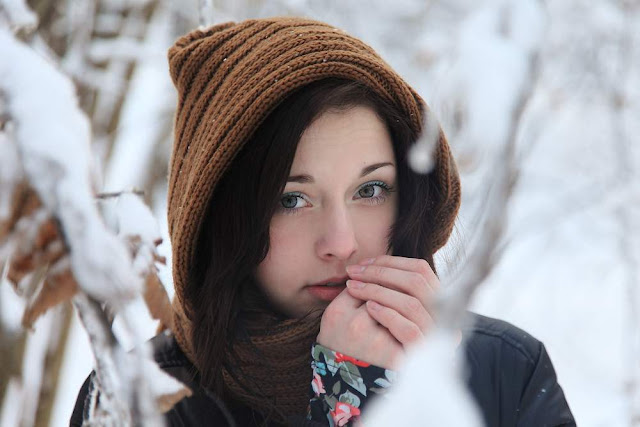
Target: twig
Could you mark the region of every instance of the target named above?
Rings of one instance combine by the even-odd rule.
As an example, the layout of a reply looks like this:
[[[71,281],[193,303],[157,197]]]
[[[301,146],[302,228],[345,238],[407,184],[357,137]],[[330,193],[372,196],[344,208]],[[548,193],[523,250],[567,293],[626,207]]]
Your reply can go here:
[[[116,425],[127,426],[132,425],[130,412],[122,392],[122,379],[118,374],[119,370],[116,364],[116,358],[114,353],[117,349],[117,342],[104,313],[98,302],[82,292],[74,297],[73,302],[82,323],[88,335],[95,361],[96,382],[99,386],[100,398],[99,412],[95,413],[96,408],[90,408],[90,419],[101,422],[105,425]]]
[[[198,0],[199,16],[199,24],[203,27],[207,27],[213,24],[213,12],[214,8],[212,0]]]
[[[504,150],[493,169],[497,173],[486,201],[486,209],[473,240],[475,244],[468,256],[450,285],[445,288],[440,299],[437,303],[439,315],[443,326],[455,329],[459,328],[462,320],[464,311],[468,306],[474,292],[486,278],[499,259],[499,243],[503,237],[507,222],[505,217],[508,210],[509,201],[519,177],[519,170],[516,164],[516,143],[524,112],[533,94],[539,75],[538,53],[533,53],[530,59],[528,84],[522,91],[516,107],[512,114],[512,118]]]
[[[108,192],[99,193],[95,195],[96,200],[97,199],[103,199],[114,198],[119,197],[124,194],[134,194],[144,198],[145,194],[144,191],[140,190],[132,190],[130,191]]]

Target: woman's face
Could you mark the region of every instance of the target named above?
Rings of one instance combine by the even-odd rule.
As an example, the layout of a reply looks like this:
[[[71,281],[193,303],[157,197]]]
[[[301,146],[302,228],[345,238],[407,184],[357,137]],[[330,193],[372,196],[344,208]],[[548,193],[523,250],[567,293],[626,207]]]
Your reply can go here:
[[[270,224],[270,250],[257,269],[256,276],[261,287],[273,304],[283,313],[291,317],[301,317],[314,308],[324,309],[343,289],[347,278],[345,267],[361,260],[386,253],[390,228],[395,221],[397,207],[396,166],[391,139],[384,124],[371,108],[359,106],[340,111],[329,111],[322,114],[307,128],[300,139],[283,195]],[[337,282],[339,286],[320,286],[328,281]]]

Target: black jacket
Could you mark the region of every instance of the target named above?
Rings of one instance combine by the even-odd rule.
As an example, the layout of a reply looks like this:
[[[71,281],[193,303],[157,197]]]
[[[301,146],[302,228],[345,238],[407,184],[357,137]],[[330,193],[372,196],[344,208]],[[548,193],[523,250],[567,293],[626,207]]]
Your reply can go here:
[[[468,374],[467,383],[483,414],[487,426],[529,426],[533,427],[554,426],[576,426],[575,422],[560,386],[550,359],[543,344],[524,331],[506,322],[472,313],[468,313],[473,321],[463,331],[466,341],[464,348]],[[155,358],[161,369],[190,386],[195,395],[181,401],[165,415],[169,426],[205,426],[257,425],[260,417],[248,408],[240,407],[230,409],[216,397],[198,385],[196,370],[181,351],[172,335],[163,332],[152,339]],[[81,426],[87,408],[88,389],[93,386],[93,372],[81,388],[70,422],[70,426]],[[319,423],[306,421],[302,418],[291,423],[301,425],[323,425]]]

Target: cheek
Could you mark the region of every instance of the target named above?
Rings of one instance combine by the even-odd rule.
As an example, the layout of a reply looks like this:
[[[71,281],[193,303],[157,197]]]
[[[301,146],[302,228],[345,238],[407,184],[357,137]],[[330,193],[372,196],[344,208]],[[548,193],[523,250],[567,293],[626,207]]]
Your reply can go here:
[[[265,287],[269,289],[281,286],[290,280],[295,278],[296,270],[296,266],[301,265],[303,260],[301,256],[303,252],[302,247],[304,243],[300,240],[304,237],[304,233],[298,233],[286,227],[276,226],[272,226],[270,230],[270,244],[269,251],[265,259],[259,265],[257,269],[257,277],[259,282]]]
[[[381,254],[385,253],[389,240],[391,228],[396,218],[395,209],[392,205],[388,209],[372,210],[362,212],[355,221],[357,233],[358,242],[361,249],[366,249],[368,254],[373,252]]]

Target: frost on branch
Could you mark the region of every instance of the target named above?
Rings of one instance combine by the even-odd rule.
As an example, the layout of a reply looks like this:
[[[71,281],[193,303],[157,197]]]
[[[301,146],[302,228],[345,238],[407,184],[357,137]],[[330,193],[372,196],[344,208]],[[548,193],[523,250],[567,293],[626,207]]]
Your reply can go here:
[[[0,67],[0,88],[13,130],[13,136],[26,178],[37,194],[45,211],[56,218],[64,232],[64,240],[67,246],[73,248],[69,255],[74,275],[83,291],[96,298],[117,307],[134,296],[142,285],[130,267],[130,257],[125,248],[106,228],[97,211],[90,186],[90,157],[89,148],[90,130],[88,120],[78,108],[74,88],[70,81],[50,64],[11,36],[6,30],[0,30],[0,44],[3,48],[4,57]]]
[[[91,409],[96,418],[89,421],[98,425],[158,425],[162,423],[159,413],[191,393],[189,389],[162,373],[152,360],[135,327],[136,319],[127,312],[128,304],[142,293],[152,316],[170,326],[170,303],[157,276],[155,262],[164,262],[155,249],[161,241],[159,230],[148,208],[134,194],[120,194],[96,200],[90,183],[93,172],[90,159],[90,128],[88,120],[79,109],[73,84],[52,65],[0,27],[0,46],[4,56],[0,66],[0,261],[3,273],[26,303],[22,319],[23,325],[29,327],[48,309],[72,298],[88,334],[95,359],[96,381],[100,395],[99,404]],[[131,354],[125,352],[113,333],[105,308],[121,316],[138,344]]]
[[[425,342],[419,345],[410,352],[389,393],[380,396],[380,404],[372,405],[364,416],[363,425],[371,427],[398,425],[399,420],[403,425],[412,426],[424,425],[426,419],[431,426],[454,426],[479,427],[483,425],[480,413],[474,401],[467,397],[468,391],[459,377],[461,359],[454,353],[459,342],[453,335],[442,329],[438,329],[427,336]],[[419,405],[415,399],[419,395]]]
[[[31,31],[37,27],[38,23],[38,18],[36,14],[28,8],[23,1],[8,0],[0,0],[0,19],[5,18],[7,19],[10,29],[15,32],[22,30]]]
[[[434,150],[437,146],[441,133],[440,125],[437,118],[429,108],[426,108],[424,112],[423,127],[423,132],[419,139],[415,144],[411,146],[408,159],[411,167],[415,172],[422,174],[426,174],[430,172],[434,165],[433,160],[434,154]]]
[[[152,391],[156,399],[160,411],[164,413],[171,409],[181,399],[192,395],[192,391],[183,384],[161,370],[155,362],[149,359],[144,359],[144,366],[145,376],[150,379],[149,387]]]
[[[103,216],[108,225],[129,248],[133,258],[133,266],[138,276],[144,279],[144,299],[151,316],[159,321],[168,328],[172,322],[170,301],[163,284],[158,280],[156,262],[164,264],[166,259],[157,253],[157,247],[162,241],[161,234],[157,223],[150,210],[137,195],[130,193],[122,193],[115,195],[105,195],[100,197],[99,205]]]
[[[537,55],[541,42],[539,30],[542,26],[543,12],[536,2],[528,0],[516,3],[504,3],[482,7],[466,21],[461,31],[459,50],[468,62],[460,61],[457,68],[451,69],[452,90],[449,98],[462,100],[468,111],[466,124],[455,137],[456,144],[464,143],[469,147],[495,148],[498,154],[490,170],[491,182],[483,184],[490,189],[483,198],[478,224],[472,228],[476,234],[469,247],[469,254],[455,276],[447,277],[433,307],[438,321],[423,343],[411,352],[406,363],[398,372],[398,381],[385,397],[385,405],[372,405],[365,421],[366,426],[383,426],[398,423],[413,425],[423,424],[425,417],[434,425],[479,426],[481,422],[478,410],[462,380],[460,363],[461,351],[453,352],[456,332],[466,327],[464,313],[474,292],[488,276],[500,254],[500,244],[504,235],[508,205],[518,174],[515,152],[516,139],[524,110],[535,87]],[[429,131],[428,115],[422,142],[413,146],[411,163],[428,166],[436,134]],[[524,15],[529,16],[530,25],[524,27],[518,20]],[[415,395],[421,397],[418,405]],[[476,84],[481,77],[483,84]],[[423,169],[414,167],[418,173]]]

